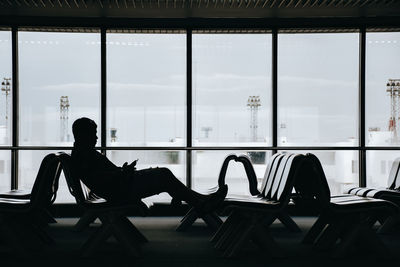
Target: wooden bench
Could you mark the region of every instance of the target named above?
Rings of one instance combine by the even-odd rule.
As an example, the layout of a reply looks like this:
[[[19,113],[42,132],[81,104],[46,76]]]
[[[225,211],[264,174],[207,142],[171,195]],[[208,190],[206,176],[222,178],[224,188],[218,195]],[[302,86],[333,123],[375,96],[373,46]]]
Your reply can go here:
[[[346,192],[347,194],[359,196],[363,197],[367,197],[387,200],[392,202],[399,206],[400,206],[400,158],[396,158],[393,163],[390,170],[386,188],[357,187],[351,189]],[[389,232],[394,226],[399,224],[400,220],[400,213],[388,217],[380,221],[381,225],[378,231],[380,233]]]
[[[271,167],[277,168],[277,161],[275,161],[281,153],[275,154],[269,159],[265,173],[263,183],[259,188],[256,174],[255,173],[254,168],[250,159],[247,155],[243,154],[238,155],[232,154],[226,156],[221,167],[218,179],[218,186],[223,186],[226,182],[226,175],[229,164],[232,161],[241,163],[245,170],[248,183],[249,195],[240,195],[228,193],[227,199],[238,198],[252,196],[262,197],[260,192],[266,185],[268,179],[272,178],[276,170],[271,173]],[[217,230],[223,221],[220,218],[219,214],[221,208],[212,211],[204,214],[197,212],[195,208],[192,207],[182,219],[179,225],[176,229],[178,231],[184,231],[198,219],[200,218],[213,230]],[[276,219],[280,220],[288,229],[294,232],[300,232],[301,230],[297,225],[285,211],[282,211]],[[219,188],[214,188],[209,191],[211,192],[216,190]]]
[[[387,200],[351,195],[336,197],[331,198],[330,191],[322,166],[319,160],[314,154],[307,153],[302,168],[296,180],[295,188],[298,195],[297,201],[315,202],[319,209],[319,215],[316,221],[303,239],[303,243],[308,244],[312,244],[316,249],[329,251],[333,257],[343,257],[350,253],[352,248],[360,244],[366,245],[383,258],[389,258],[392,256],[373,228],[377,221],[399,212],[399,207],[393,203]]]
[[[92,196],[89,190],[79,178],[79,174],[75,173],[71,164],[71,156],[65,152],[60,155],[61,164],[66,179],[69,190],[74,197],[79,207],[83,209],[84,213],[82,217],[84,220],[79,223],[86,225],[97,218],[101,221],[101,225],[98,230],[93,233],[82,246],[81,251],[82,256],[91,256],[95,251],[100,246],[112,236],[119,242],[128,254],[134,256],[140,256],[141,244],[147,242],[147,238],[141,233],[127,217],[128,213],[135,212],[145,217],[148,208],[143,202],[128,204],[114,204],[109,202],[102,198]]]
[[[245,196],[227,197],[224,202],[225,212],[228,213],[228,217],[215,234],[211,241],[213,242],[216,249],[221,250],[224,257],[233,257],[244,245],[247,241],[251,240],[261,248],[269,251],[271,256],[276,257],[283,257],[284,253],[279,247],[270,234],[268,229],[272,222],[284,215],[288,217],[286,212],[286,208],[290,200],[295,178],[305,156],[301,154],[285,153],[280,153],[274,155],[269,162],[259,195],[255,196]]]
[[[61,171],[59,155],[55,153],[50,153],[43,158],[33,185],[28,198],[0,198],[0,233],[2,238],[8,246],[12,247],[20,255],[26,254],[40,249],[45,245],[54,243],[53,238],[47,233],[46,229],[48,221],[44,211],[47,211],[50,205],[52,205],[56,197],[56,193],[58,188],[58,183]]]
[[[225,180],[228,167],[231,161],[240,162],[242,163],[247,175],[248,182],[251,195],[258,195],[259,193],[257,189],[257,178],[251,164],[250,160],[245,159],[244,156],[240,157],[234,154],[229,154],[231,155],[226,156],[222,164],[218,178],[218,187],[210,189],[207,193],[211,193],[216,191],[219,187],[225,185],[226,181]],[[213,210],[206,213],[197,211],[194,207],[191,207],[184,217],[182,219],[180,223],[176,229],[176,231],[184,231],[188,229],[197,219],[202,219],[206,224],[210,228],[215,231],[223,222],[220,218],[218,214],[218,210]]]
[[[390,193],[393,190],[397,192],[400,188],[400,177],[399,179],[400,173],[400,158],[396,158],[393,162],[390,170],[386,188],[378,188],[358,187],[352,188],[345,193],[361,196],[379,197],[381,194],[385,194],[386,191]],[[370,194],[370,191],[374,191],[372,192]]]

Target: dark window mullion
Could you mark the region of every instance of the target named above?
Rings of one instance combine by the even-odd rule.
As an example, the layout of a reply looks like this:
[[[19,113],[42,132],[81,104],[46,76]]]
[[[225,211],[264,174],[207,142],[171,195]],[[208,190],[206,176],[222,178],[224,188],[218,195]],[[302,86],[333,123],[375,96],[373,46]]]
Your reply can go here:
[[[363,187],[367,186],[366,185],[366,154],[365,145],[366,147],[365,140],[365,88],[366,56],[366,30],[364,26],[360,30],[359,53],[359,114],[359,145],[361,149],[359,151],[359,185]]]
[[[192,147],[192,126],[193,128],[192,121],[192,29],[187,29],[186,38],[186,77],[187,81],[186,96],[187,117],[186,124],[186,131],[187,129],[186,136],[186,147]],[[188,149],[186,153],[186,183],[187,187],[192,188],[192,150]]]
[[[277,147],[278,134],[277,127],[278,119],[277,121],[278,111],[278,57],[278,33],[277,29],[273,29],[272,32],[272,145],[273,147]],[[272,150],[272,154],[276,154],[277,150]]]
[[[100,103],[101,101],[101,108],[100,106],[101,112],[100,116],[101,126],[101,146],[103,149],[101,150],[104,155],[106,152],[105,148],[107,144],[107,124],[106,126],[107,118],[107,68],[106,63],[107,65],[106,36],[106,30],[105,28],[101,28],[101,98]]]
[[[18,111],[19,105],[18,92],[19,94],[18,87],[18,27],[12,27],[12,121],[11,125],[12,137],[12,147],[14,147],[11,152],[11,189],[18,189],[18,149],[14,149],[19,146],[18,135],[19,129],[18,125],[19,117]]]

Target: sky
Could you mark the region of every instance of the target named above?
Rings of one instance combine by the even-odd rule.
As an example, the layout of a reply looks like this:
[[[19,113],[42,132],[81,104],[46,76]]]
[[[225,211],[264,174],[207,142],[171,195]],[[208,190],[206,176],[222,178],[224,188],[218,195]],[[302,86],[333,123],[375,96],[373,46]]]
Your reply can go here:
[[[333,145],[353,139],[358,139],[358,83],[359,33],[334,33],[328,34],[279,34],[278,43],[278,131],[280,144]],[[177,139],[185,139],[186,129],[186,34],[122,34],[110,33],[107,37],[107,73],[108,127],[117,128],[117,139],[121,145],[147,145],[172,142]],[[204,144],[242,143],[251,141],[250,112],[246,102],[251,95],[260,95],[261,103],[257,117],[258,124],[257,135],[258,144],[271,145],[271,34],[194,34],[193,40],[193,134],[195,139]],[[59,96],[68,95],[70,103],[69,129],[74,119],[86,115],[99,123],[100,113],[100,38],[99,33],[73,33],[19,32],[20,139],[21,145],[50,145],[60,141]],[[386,130],[390,113],[390,99],[385,91],[388,78],[399,78],[400,33],[367,33],[366,126]],[[10,32],[0,32],[0,73],[5,77],[11,77]],[[5,95],[0,100],[0,125],[5,123]],[[203,127],[211,128],[207,139]]]

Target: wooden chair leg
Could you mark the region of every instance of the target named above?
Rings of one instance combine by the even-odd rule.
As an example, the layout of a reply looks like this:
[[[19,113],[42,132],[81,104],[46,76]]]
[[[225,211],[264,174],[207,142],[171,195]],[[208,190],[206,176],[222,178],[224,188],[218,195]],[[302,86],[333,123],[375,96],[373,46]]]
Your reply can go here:
[[[130,234],[133,239],[140,241],[138,242],[144,243],[148,242],[148,240],[136,227],[126,216],[122,216],[120,217],[121,223],[121,227],[125,227],[123,228],[127,230],[125,231]]]
[[[286,256],[282,249],[280,247],[273,238],[269,232],[268,229],[263,226],[259,225],[257,225],[254,230],[253,233],[252,239],[254,243],[258,245],[261,249],[266,250],[272,258],[285,258]]]
[[[81,216],[78,221],[75,225],[73,230],[79,232],[84,230],[86,228],[97,219],[97,215],[95,213],[88,211]]]
[[[209,215],[214,218],[215,222],[216,220],[221,226],[223,222],[223,221],[220,217],[216,212],[214,212]]]
[[[359,237],[364,243],[368,245],[368,247],[378,254],[381,258],[388,260],[395,258],[393,256],[374,230],[367,226],[367,227],[363,228],[361,233]]]
[[[130,229],[126,229],[126,225],[124,222],[123,224],[121,220],[116,220],[111,223],[112,231],[112,232],[116,239],[124,248],[129,255],[134,255],[132,256],[139,257],[140,255],[140,248],[138,240],[137,240],[130,235],[129,230]]]
[[[389,216],[382,225],[381,225],[377,231],[377,233],[382,234],[386,234],[391,232],[396,225],[399,225],[400,221],[400,216],[398,215],[392,215],[394,216]]]
[[[342,237],[341,241],[333,251],[331,254],[333,258],[343,258],[346,254],[350,252],[350,248],[354,245],[360,232],[360,225],[354,225],[352,228],[348,229],[346,234]]]
[[[209,213],[211,214],[207,214],[201,217],[203,220],[211,230],[216,231],[222,224],[222,220],[214,213]]]
[[[281,222],[283,224],[291,231],[295,233],[299,233],[302,232],[298,225],[295,222],[289,215],[288,213],[284,212],[280,212],[277,217]]]
[[[193,207],[191,207],[187,212],[184,217],[183,216],[181,220],[180,220],[181,222],[186,220],[186,217],[190,217],[193,213],[197,214],[196,209]]]
[[[223,224],[219,227],[217,231],[213,236],[211,239],[211,242],[215,243],[216,242],[219,240],[224,233],[234,222],[236,220],[240,217],[239,216],[237,213],[233,212],[227,217],[227,218]]]
[[[242,218],[238,218],[231,224],[230,225],[216,243],[215,246],[215,248],[221,250],[225,250],[230,244],[237,234],[238,234],[245,223]]]
[[[197,220],[198,216],[198,215],[194,208],[191,208],[187,213],[182,219],[180,223],[176,229],[176,231],[182,232],[186,230]]]
[[[206,224],[209,227],[213,230],[217,230],[222,223],[223,222],[216,213],[217,212],[213,212],[206,214],[200,216],[196,210],[196,209],[192,207],[181,220],[180,223],[176,229],[176,231],[178,231],[182,232],[186,230],[191,226],[192,226],[195,221],[199,218],[201,218]]]
[[[264,226],[268,228],[269,227],[276,221],[277,217],[275,216],[270,216],[268,217],[263,219],[264,222],[263,223]]]
[[[48,245],[52,245],[56,243],[54,239],[50,236],[46,229],[46,228],[39,226],[34,226],[34,230],[38,237],[39,237],[41,241]]]
[[[240,229],[233,237],[228,245],[225,250],[223,254],[224,257],[231,258],[235,256],[236,254],[249,239],[249,238],[254,227],[254,223],[242,222],[242,224],[239,229]]]
[[[332,249],[335,245],[338,240],[343,238],[344,234],[345,235],[354,228],[360,223],[360,215],[356,214],[346,214],[348,215],[337,216],[330,221],[328,226],[323,230],[318,238],[315,243],[315,247],[319,249],[324,250]]]
[[[336,241],[340,238],[343,233],[344,228],[349,228],[353,227],[353,224],[348,220],[342,220],[344,221],[339,221],[333,222],[327,226],[318,238],[315,243],[315,247],[318,249],[323,250],[327,250],[331,249],[335,245]]]
[[[318,237],[326,226],[327,224],[326,215],[322,214],[318,217],[318,218],[316,222],[314,223],[310,229],[306,234],[302,241],[303,244],[313,244]]]
[[[41,212],[42,216],[47,223],[57,223],[57,222],[53,216],[48,209],[42,209]]]
[[[112,227],[110,223],[103,223],[89,238],[83,245],[81,249],[82,253],[82,256],[87,257],[91,256],[98,247],[109,238],[112,234]]]
[[[214,246],[216,249],[223,250],[227,243],[229,243],[229,238],[230,240],[231,236],[235,234],[235,231],[238,231],[240,225],[243,218],[238,212],[234,212],[236,213],[231,214],[225,222],[223,226],[222,226],[218,229],[222,231],[217,231],[218,238],[214,240]]]
[[[355,247],[357,244],[361,244],[366,248],[374,252],[378,253],[379,256],[384,259],[392,259],[392,256],[388,249],[380,239],[377,234],[372,228],[375,223],[379,218],[373,215],[368,217],[364,215],[363,217],[360,216],[359,220],[341,237],[341,241],[338,245],[336,249],[332,253],[332,257],[337,258],[342,258],[349,254],[351,249]]]

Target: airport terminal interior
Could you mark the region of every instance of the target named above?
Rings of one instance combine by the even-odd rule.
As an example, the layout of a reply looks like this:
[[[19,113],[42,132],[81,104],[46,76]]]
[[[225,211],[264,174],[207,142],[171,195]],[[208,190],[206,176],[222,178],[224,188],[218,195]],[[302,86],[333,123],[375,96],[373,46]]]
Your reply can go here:
[[[35,264],[59,266],[100,264],[122,266],[232,266],[355,265],[398,264],[397,254],[400,250],[400,1],[394,0],[0,0],[0,254],[5,266]],[[215,192],[225,184],[229,187],[226,198],[204,210],[174,198],[165,192],[143,198],[140,203],[116,204],[98,196],[71,172],[71,152],[74,146],[73,122],[82,117],[91,118],[97,125],[97,142],[94,148],[119,167],[136,160],[136,170],[166,168],[187,187],[203,194]]]

